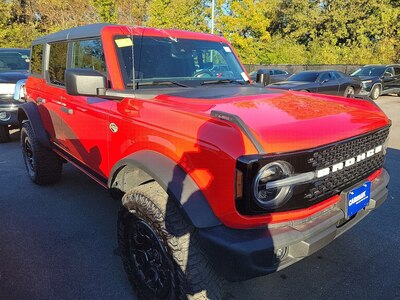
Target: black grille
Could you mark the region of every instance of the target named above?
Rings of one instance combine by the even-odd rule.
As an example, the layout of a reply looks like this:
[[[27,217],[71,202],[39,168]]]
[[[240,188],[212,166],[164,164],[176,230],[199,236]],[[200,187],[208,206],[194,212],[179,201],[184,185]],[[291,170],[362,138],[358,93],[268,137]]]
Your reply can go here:
[[[326,168],[355,157],[384,144],[389,134],[390,125],[381,129],[360,136],[317,148],[297,152],[278,154],[269,154],[261,156],[255,155],[243,156],[238,159],[237,167],[244,174],[245,180],[243,187],[243,191],[244,197],[236,200],[236,204],[237,208],[241,213],[249,215],[266,213],[266,209],[260,208],[254,201],[243,201],[243,199],[254,199],[252,188],[254,180],[261,168],[270,162],[280,160],[286,161],[292,165],[296,173],[304,173],[318,170]],[[313,182],[297,185],[294,189],[290,200],[282,206],[274,210],[270,210],[267,212],[277,212],[305,208],[312,206],[334,195],[339,193],[345,189],[366,178],[377,170],[382,167],[384,163],[385,151],[383,150],[363,160],[341,170],[334,172]]]
[[[389,132],[389,128],[387,127],[385,128],[365,136],[341,143],[335,145],[315,152],[314,151],[312,156],[308,161],[311,165],[317,169],[321,169],[330,166],[334,164],[356,156],[360,154],[376,147],[383,144],[386,140],[388,136]]]
[[[383,166],[385,153],[382,151],[364,160],[342,170],[329,174],[326,178],[316,181],[308,192],[305,193],[305,199],[313,202],[318,199],[322,199],[338,193],[345,188],[365,178]],[[374,148],[385,143],[389,133],[389,128],[385,128],[371,134],[335,145],[330,147],[313,153],[312,157],[308,161],[316,170],[331,166],[336,163],[342,162]]]

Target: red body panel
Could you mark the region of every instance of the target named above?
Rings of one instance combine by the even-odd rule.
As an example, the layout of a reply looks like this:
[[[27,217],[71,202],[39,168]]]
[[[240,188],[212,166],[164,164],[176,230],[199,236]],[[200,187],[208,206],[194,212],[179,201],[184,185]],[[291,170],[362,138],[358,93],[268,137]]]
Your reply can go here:
[[[131,154],[144,149],[156,151],[168,157],[182,167],[195,182],[204,194],[216,216],[227,226],[239,228],[246,228],[306,217],[337,202],[336,196],[306,210],[249,217],[242,216],[236,211],[234,197],[236,159],[240,156],[257,153],[255,147],[235,124],[210,117],[210,111],[217,110],[231,113],[240,117],[247,125],[268,153],[285,152],[303,150],[332,143],[368,132],[386,125],[390,122],[381,110],[369,102],[328,96],[289,92],[233,97],[212,100],[194,99],[168,95],[159,95],[151,99],[142,99],[138,96],[117,101],[91,97],[80,97],[67,95],[64,88],[51,86],[43,80],[30,76],[27,83],[28,99],[36,102],[38,97],[46,98],[46,103],[39,106],[42,117],[53,141],[63,146],[65,150],[91,169],[105,178],[109,177],[112,168],[118,161]],[[163,36],[220,41],[227,43],[225,39],[216,36],[182,31],[148,29],[119,26],[108,26],[101,31],[109,77],[113,89],[123,89],[124,85],[118,63],[113,40],[113,35],[134,35]],[[61,111],[64,102],[68,102],[68,107],[75,113],[68,115]],[[109,126],[113,122],[118,128],[117,132],[111,133]],[[46,84],[46,95],[41,89]]]

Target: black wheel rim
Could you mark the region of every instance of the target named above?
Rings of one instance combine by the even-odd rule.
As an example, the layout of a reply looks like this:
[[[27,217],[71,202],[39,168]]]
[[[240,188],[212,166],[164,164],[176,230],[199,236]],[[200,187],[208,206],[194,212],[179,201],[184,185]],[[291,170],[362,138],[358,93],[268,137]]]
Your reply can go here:
[[[169,257],[163,244],[156,233],[147,223],[140,219],[135,219],[131,225],[129,233],[129,252],[130,260],[133,264],[135,272],[139,281],[154,295],[159,298],[165,298],[168,294],[171,287],[171,278],[173,278],[173,272]]]
[[[28,137],[27,136],[24,140],[24,155],[27,167],[28,167],[28,171],[33,172],[34,172],[34,157],[32,147],[31,145]]]

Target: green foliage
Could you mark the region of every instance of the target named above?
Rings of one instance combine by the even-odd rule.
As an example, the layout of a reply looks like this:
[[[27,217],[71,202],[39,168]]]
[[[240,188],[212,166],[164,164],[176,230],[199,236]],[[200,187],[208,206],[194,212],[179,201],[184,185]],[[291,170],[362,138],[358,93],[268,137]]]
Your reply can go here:
[[[223,15],[217,18],[216,27],[225,37],[227,37],[243,59],[244,63],[257,63],[263,60],[263,56],[266,56],[265,47],[272,38],[268,29],[271,23],[271,18],[274,8],[274,1],[252,0],[227,0],[226,2],[222,2],[218,10]]]
[[[93,3],[99,14],[102,22],[111,23],[115,23],[117,19],[115,5],[116,5],[115,0],[93,0]]]
[[[305,46],[297,43],[291,39],[287,38],[278,35],[272,37],[270,41],[265,45],[265,49],[264,54],[261,58],[260,63],[263,64],[307,64],[308,60],[308,54],[307,50]]]
[[[195,31],[209,31],[206,22],[207,12],[204,8],[201,0],[153,0],[149,3],[148,12],[148,19],[146,23],[146,26],[161,28],[170,28]]]
[[[281,63],[294,64],[356,64],[400,62],[400,1],[395,0],[221,0],[216,1],[215,31],[224,36],[233,44],[244,63],[277,64]],[[164,28],[171,28],[205,32],[210,32],[211,0],[93,0],[89,1],[77,0],[0,0],[0,47],[29,47],[31,41],[41,35],[72,27],[99,22],[119,23]]]

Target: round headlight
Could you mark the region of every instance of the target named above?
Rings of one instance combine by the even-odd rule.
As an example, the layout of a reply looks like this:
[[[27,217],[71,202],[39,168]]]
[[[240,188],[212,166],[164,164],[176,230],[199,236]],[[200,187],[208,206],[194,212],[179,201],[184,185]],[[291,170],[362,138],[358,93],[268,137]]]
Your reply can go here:
[[[276,180],[287,178],[291,174],[293,173],[293,167],[288,163],[284,161],[277,161],[269,163],[262,168],[261,168],[256,177],[254,183],[254,194],[256,201],[258,205],[265,209],[274,209],[283,205],[290,198],[291,192],[291,185],[286,186],[276,187],[269,187],[268,184]]]

